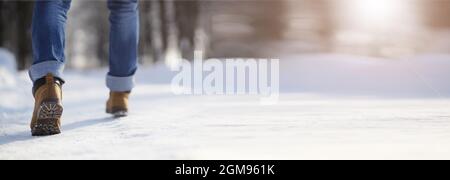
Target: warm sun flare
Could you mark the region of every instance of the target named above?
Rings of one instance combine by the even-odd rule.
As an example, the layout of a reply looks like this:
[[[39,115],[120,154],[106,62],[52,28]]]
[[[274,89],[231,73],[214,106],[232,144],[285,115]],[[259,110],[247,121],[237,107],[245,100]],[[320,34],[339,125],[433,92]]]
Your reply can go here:
[[[392,25],[395,23],[398,23],[398,19],[407,4],[404,0],[346,0],[347,3],[341,4],[341,10],[346,14],[345,18],[353,24],[362,25],[369,28],[384,27]]]
[[[356,6],[359,11],[361,18],[363,18],[369,21],[377,23],[388,21],[388,19],[396,16],[397,14],[401,9],[401,7],[400,0],[358,0],[356,4]]]

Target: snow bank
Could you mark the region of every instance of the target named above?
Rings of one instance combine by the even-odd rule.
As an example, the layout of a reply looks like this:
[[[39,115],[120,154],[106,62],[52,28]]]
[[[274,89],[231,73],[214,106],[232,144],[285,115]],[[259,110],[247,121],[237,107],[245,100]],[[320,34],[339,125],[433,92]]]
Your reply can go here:
[[[31,87],[30,83],[27,77],[27,72],[17,72],[17,67],[14,55],[8,51],[4,49],[0,48],[0,120],[8,119],[7,115],[15,112],[16,111],[30,106],[32,98],[30,91]]]
[[[4,49],[0,48],[0,89],[5,88],[12,87],[16,85],[16,81],[17,67],[14,55],[8,51]]]
[[[288,92],[307,92],[338,95],[384,96],[387,97],[431,97],[435,98],[450,97],[450,82],[447,77],[450,77],[450,55],[423,55],[409,58],[397,59],[387,59],[345,55],[335,55],[318,54],[314,55],[305,55],[281,57],[280,71],[281,87],[281,91]]]
[[[346,96],[364,96],[385,97],[408,98],[450,98],[450,82],[447,77],[450,77],[450,54],[433,54],[397,59],[374,58],[362,56],[331,54],[303,54],[301,55],[290,55],[275,57],[280,59],[280,88],[281,92],[299,92]],[[138,83],[143,84],[169,84],[176,73],[171,71],[163,63],[154,65],[152,68],[145,68],[138,71]]]

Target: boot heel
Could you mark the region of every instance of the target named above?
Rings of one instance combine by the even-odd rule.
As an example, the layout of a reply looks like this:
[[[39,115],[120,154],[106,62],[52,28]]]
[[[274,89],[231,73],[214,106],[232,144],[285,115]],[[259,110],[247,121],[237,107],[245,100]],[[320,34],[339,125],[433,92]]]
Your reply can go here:
[[[61,117],[63,112],[63,108],[58,101],[44,101],[39,108],[37,116],[38,117],[36,125],[32,128],[32,135],[35,136],[42,136],[59,134],[61,133],[60,128],[59,120]]]

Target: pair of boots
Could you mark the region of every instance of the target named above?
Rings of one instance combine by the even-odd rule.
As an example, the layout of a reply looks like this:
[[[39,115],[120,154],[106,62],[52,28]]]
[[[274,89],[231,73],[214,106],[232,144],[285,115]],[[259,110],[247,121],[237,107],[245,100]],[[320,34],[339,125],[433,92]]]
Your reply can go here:
[[[63,112],[62,99],[62,87],[63,81],[58,78],[55,78],[52,74],[48,74],[46,77],[36,81],[33,89],[33,93],[35,100],[35,105],[31,123],[30,125],[31,129],[32,136],[41,136],[52,135],[61,133],[61,117]],[[106,112],[113,115],[115,117],[122,117],[127,116],[128,110],[128,106],[129,92],[111,92],[108,100],[106,106]]]

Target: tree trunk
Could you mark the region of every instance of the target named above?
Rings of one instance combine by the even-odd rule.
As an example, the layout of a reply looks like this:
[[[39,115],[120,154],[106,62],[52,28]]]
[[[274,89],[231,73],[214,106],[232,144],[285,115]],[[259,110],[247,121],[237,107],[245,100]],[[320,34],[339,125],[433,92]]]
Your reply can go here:
[[[181,51],[181,54],[184,59],[192,60],[194,58],[195,42],[196,31],[198,27],[198,23],[199,3],[197,0],[190,1],[175,1],[176,15],[176,20],[177,26],[179,30],[178,38],[180,42],[179,47]]]
[[[17,19],[17,54],[18,66],[19,70],[22,70],[27,68],[31,63],[32,54],[31,39],[31,33],[30,29],[31,25],[33,4],[32,2],[22,1],[18,1],[17,10],[18,14]]]
[[[3,39],[4,33],[3,27],[5,27],[3,23],[4,19],[4,16],[3,11],[4,13],[3,4],[5,2],[1,1],[0,2],[0,47],[2,47],[4,42],[4,37]]]

